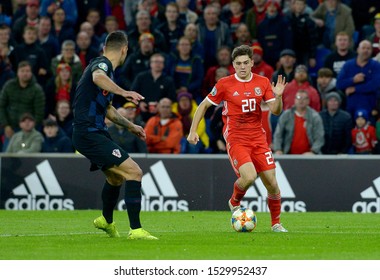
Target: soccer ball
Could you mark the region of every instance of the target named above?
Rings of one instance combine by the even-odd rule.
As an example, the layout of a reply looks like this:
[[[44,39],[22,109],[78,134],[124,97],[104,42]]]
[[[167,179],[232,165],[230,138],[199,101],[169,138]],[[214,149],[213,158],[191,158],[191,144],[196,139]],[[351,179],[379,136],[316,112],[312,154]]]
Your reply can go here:
[[[256,227],[257,223],[257,218],[255,214],[251,209],[241,208],[233,212],[231,221],[233,229],[238,232],[249,232],[253,231]]]

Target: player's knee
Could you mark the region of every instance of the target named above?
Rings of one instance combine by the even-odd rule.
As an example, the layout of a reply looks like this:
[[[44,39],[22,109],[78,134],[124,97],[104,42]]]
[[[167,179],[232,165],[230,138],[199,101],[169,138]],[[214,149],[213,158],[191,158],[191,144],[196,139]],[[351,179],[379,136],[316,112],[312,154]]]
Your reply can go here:
[[[126,177],[127,180],[132,180],[141,181],[142,179],[143,173],[140,167],[138,166],[135,167],[128,171],[129,172]]]
[[[113,174],[108,176],[107,175],[107,180],[110,185],[115,186],[121,186],[123,183],[125,179],[124,178],[124,177],[117,174]]]
[[[242,184],[244,188],[247,188],[252,185],[255,180],[257,176],[256,174],[250,174],[246,175],[242,177],[241,176],[242,182]]]

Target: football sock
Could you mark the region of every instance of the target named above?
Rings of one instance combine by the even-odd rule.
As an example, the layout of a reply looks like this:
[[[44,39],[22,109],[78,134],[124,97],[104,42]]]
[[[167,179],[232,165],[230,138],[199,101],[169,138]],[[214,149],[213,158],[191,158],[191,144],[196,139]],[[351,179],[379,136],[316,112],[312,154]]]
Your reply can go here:
[[[246,192],[246,190],[243,190],[238,186],[237,181],[234,184],[234,188],[233,193],[231,197],[230,201],[233,206],[239,206],[240,204],[240,202],[244,196]]]
[[[106,181],[104,185],[102,190],[102,194],[103,208],[102,213],[108,224],[113,222],[113,211],[117,203],[120,191],[121,185],[119,186],[113,186],[111,185]]]
[[[132,180],[130,180],[125,182],[125,196],[124,200],[126,205],[128,215],[131,229],[134,229],[141,228],[140,218],[141,204],[142,195],[141,192],[141,182]]]
[[[281,205],[281,194],[279,193],[277,194],[268,194],[268,207],[270,211],[271,217],[272,226],[275,224],[280,223]]]

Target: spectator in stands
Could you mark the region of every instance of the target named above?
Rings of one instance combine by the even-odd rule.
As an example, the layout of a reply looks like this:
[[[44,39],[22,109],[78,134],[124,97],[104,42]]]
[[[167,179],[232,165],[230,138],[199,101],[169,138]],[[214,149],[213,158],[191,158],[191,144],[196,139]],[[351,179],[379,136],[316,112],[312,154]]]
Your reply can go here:
[[[52,25],[51,23],[51,19],[48,17],[44,16],[40,18],[38,29],[38,41],[39,45],[44,51],[46,55],[47,59],[48,66],[50,67],[52,58],[59,54],[60,50],[60,48],[59,43],[57,38],[51,34],[51,29]]]
[[[198,21],[198,17],[197,13],[196,13],[190,9],[189,10],[189,6],[190,0],[176,0],[176,2],[179,8],[179,18],[185,22],[186,24],[190,23],[194,24]]]
[[[225,46],[232,47],[233,43],[228,25],[222,21],[219,20],[220,10],[216,6],[212,5],[208,5],[204,10],[203,17],[204,21],[198,23],[198,31],[199,29],[198,38],[200,43],[207,47],[205,49],[204,65],[204,69],[208,69],[209,67],[217,65],[217,59],[216,57],[217,51],[221,46]],[[191,92],[194,94],[194,92],[190,91]]]
[[[146,143],[134,134],[131,133],[125,128],[116,124],[109,127],[108,131],[112,139],[121,147],[129,153],[147,153],[147,147]],[[137,106],[131,102],[127,102],[124,106],[117,109],[117,110],[122,116],[126,118],[130,121],[136,124],[143,125],[143,123],[137,123],[136,118]]]
[[[111,16],[115,17],[117,25],[120,27],[120,30],[127,30],[127,26],[125,20],[125,18],[124,9],[127,4],[126,1],[120,0],[107,0],[109,1],[105,1],[105,17],[107,20],[107,17]],[[130,2],[136,1],[134,0],[132,1],[127,1]],[[118,30],[117,28],[115,31]]]
[[[265,61],[275,69],[278,69],[277,64],[282,50],[288,48],[292,49],[293,39],[293,32],[289,23],[286,18],[282,15],[280,7],[278,3],[273,0],[268,0],[266,6],[266,15],[263,21],[259,24],[257,32],[257,39],[260,44],[265,51],[263,58]]]
[[[295,98],[299,90],[303,90],[308,92],[308,105],[319,113],[321,109],[320,97],[316,89],[310,84],[308,76],[307,67],[304,65],[298,65],[295,69],[295,77],[285,88],[283,96],[283,106],[284,110],[290,109],[294,104]]]
[[[356,125],[351,132],[353,148],[353,152],[356,154],[372,154],[373,150],[377,143],[376,132],[375,128],[369,121],[369,116],[368,111],[362,109],[358,109],[355,113],[354,117]]]
[[[16,76],[11,66],[4,57],[0,54],[0,89],[2,89],[5,83]]]
[[[347,103],[346,110],[353,116],[358,109],[363,109],[372,114],[368,117],[373,124],[375,121],[375,115],[377,114],[376,107],[377,98],[379,98],[380,84],[380,63],[372,59],[371,60],[372,46],[368,40],[364,40],[359,43],[357,50],[357,57],[347,61],[344,65],[337,79],[337,88],[343,91],[347,97]]]
[[[73,116],[71,110],[71,104],[66,100],[62,99],[57,102],[56,107],[55,116],[49,115],[50,116],[48,117],[56,120],[59,127],[64,131],[67,136],[71,139],[71,138],[73,131],[73,126],[72,124],[73,120]]]
[[[2,1],[0,4],[0,25],[3,24],[8,25],[6,26],[11,26],[12,22],[12,18],[13,14],[12,9],[12,5],[11,0],[5,0],[7,1]]]
[[[272,81],[277,81],[277,77],[281,74],[285,78],[287,83],[291,82],[294,78],[295,70],[296,56],[295,52],[291,49],[285,49],[281,51],[280,56],[279,65],[280,65],[279,69],[274,72],[272,76]]]
[[[60,129],[56,121],[48,118],[43,123],[44,140],[42,146],[41,153],[73,153],[74,151],[71,140],[64,132],[64,131]]]
[[[94,48],[91,44],[91,38],[86,31],[82,31],[77,34],[76,42],[77,46],[77,50],[76,53],[78,56],[80,60],[82,65],[82,69],[84,70],[92,59],[100,55],[96,48]]]
[[[327,68],[321,68],[318,70],[317,85],[317,89],[319,94],[321,98],[321,105],[324,110],[326,107],[326,97],[329,93],[334,92],[341,96],[339,97],[341,98],[339,104],[340,104],[340,108],[345,108],[346,102],[346,97],[344,93],[340,91],[336,88],[336,78],[334,78],[334,75],[331,69]]]
[[[248,26],[244,23],[241,23],[237,25],[235,32],[235,36],[234,47],[237,47],[241,45],[252,45],[253,41],[249,32]]]
[[[105,30],[106,30],[100,37],[100,47],[101,49],[104,45],[106,37],[112,32],[119,30],[119,26],[118,21],[116,17],[112,15],[108,16],[107,16],[105,20]],[[120,30],[123,30],[122,26],[121,28],[120,26]]]
[[[257,38],[257,32],[258,26],[264,19],[266,15],[266,4],[267,0],[253,0],[254,5],[253,6],[253,7],[246,12],[246,23],[249,28],[250,34],[253,39]]]
[[[146,124],[145,128],[146,136],[146,141],[148,148],[149,153],[174,154],[180,153],[180,149],[181,147],[180,143],[183,136],[183,130],[181,121],[178,118],[172,111],[172,102],[169,98],[164,98],[159,101],[158,106],[158,114],[150,118]]]
[[[48,82],[45,88],[46,102],[46,110],[45,108],[46,115],[53,114],[55,110],[57,102],[61,100],[68,100],[71,104],[71,100],[73,100],[73,96],[75,92],[75,85],[72,80],[72,71],[70,65],[66,63],[59,63],[56,71],[57,75],[51,78]]]
[[[78,17],[77,21],[76,21],[78,25],[75,27],[79,27],[79,24],[85,21],[89,10],[92,9],[96,9],[101,12],[101,18],[104,19],[104,0],[92,0],[90,1],[76,0],[76,4],[78,13]]]
[[[227,68],[230,74],[234,74],[235,70],[232,65],[231,56],[231,50],[228,46],[223,46],[218,49],[217,54],[217,58],[218,64],[215,66],[210,67],[207,71],[202,84],[202,97],[205,98],[209,93],[214,86],[216,82],[215,77],[216,70],[221,67],[223,67]]]
[[[337,0],[327,0],[320,3],[316,10],[312,14],[311,16],[314,21],[319,29],[320,37],[322,40],[323,45],[327,48],[332,49],[334,48],[334,39],[339,32],[343,31],[347,33],[350,39],[351,37],[352,39],[355,28],[353,18],[351,12],[351,8]]]
[[[348,154],[351,147],[351,141],[352,119],[350,114],[345,111],[340,109],[341,100],[341,96],[336,92],[331,92],[326,95],[326,107],[320,113],[323,123],[325,135],[324,133],[325,142],[321,150],[323,154]]]
[[[257,42],[252,45],[253,53],[253,58],[254,64],[252,68],[252,72],[259,75],[267,77],[271,81],[272,77],[274,71],[272,67],[263,60],[263,50],[259,43]]]
[[[373,49],[372,53],[372,57],[376,57],[380,52],[380,13],[377,13],[373,19],[374,32],[367,37],[367,38],[372,44],[372,49]]]
[[[284,111],[280,117],[274,134],[273,143],[273,148],[276,154],[302,154],[307,155],[320,154],[322,146],[324,145],[324,129],[322,120],[319,114],[314,110],[308,106],[310,101],[308,92],[304,90],[298,90],[295,96],[294,106],[290,109]]]
[[[181,37],[177,45],[178,55],[172,54],[169,61],[168,67],[170,75],[173,77],[175,84],[177,93],[182,91],[189,92],[193,94],[195,100],[199,100],[201,97],[201,87],[204,76],[204,70],[201,57],[191,54],[191,43],[189,39],[185,37]]]
[[[335,43],[336,49],[325,57],[324,66],[332,70],[334,74],[334,77],[337,77],[346,61],[355,57],[355,54],[350,48],[351,41],[349,35],[345,32],[343,31],[336,34],[335,39]]]
[[[26,11],[25,15],[24,15],[15,21],[12,28],[12,36],[15,41],[17,44],[21,44],[23,42],[23,38],[24,30],[26,26],[36,27],[38,26],[39,18],[39,1],[37,0],[27,0],[26,3]]]
[[[23,34],[24,42],[16,46],[14,50],[9,54],[9,59],[13,67],[14,71],[17,71],[17,65],[22,61],[28,61],[32,67],[32,71],[37,80],[41,85],[45,83],[48,77],[48,72],[49,68],[48,61],[46,54],[42,48],[38,45],[37,41],[38,37],[37,28],[32,26],[26,26]]]
[[[9,26],[2,24],[4,25],[0,25],[0,54],[5,62],[9,64],[9,56],[10,54],[14,49],[13,43],[11,39],[11,30]]]
[[[368,34],[366,31],[371,25],[373,19],[377,13],[380,13],[380,1],[376,0],[350,0],[350,6],[352,10],[352,14],[354,22],[355,28],[360,34],[359,38],[365,39]]]
[[[307,13],[305,13],[306,4],[306,0],[294,0],[294,8],[293,12],[289,15],[288,19],[290,23],[293,33],[293,48],[296,54],[297,58],[297,64],[304,64],[312,68],[316,66],[316,50],[318,43],[318,36],[315,22],[311,19]]]
[[[82,74],[83,69],[82,68],[82,64],[80,60],[78,55],[75,54],[75,46],[76,48],[75,42],[71,40],[67,40],[62,43],[61,54],[57,55],[56,57],[52,59],[51,66],[50,68],[54,76],[58,75],[56,71],[59,63],[67,63],[71,68],[73,83],[74,84],[76,84],[79,80]]]
[[[223,19],[227,24],[229,27],[230,31],[230,35],[235,45],[237,39],[235,35],[235,32],[240,23],[245,23],[246,18],[243,9],[243,5],[244,5],[242,0],[232,0],[230,1],[229,2],[228,9],[226,17]]]
[[[159,24],[157,28],[164,36],[166,45],[168,46],[168,50],[171,52],[175,51],[179,38],[183,36],[184,33],[185,23],[179,19],[179,6],[174,2],[170,2],[172,3],[167,4],[165,10],[165,21]]]
[[[150,33],[144,33],[140,35],[139,42],[139,48],[133,53],[127,56],[127,58],[119,73],[118,83],[123,89],[129,90],[137,75],[142,72],[149,70],[150,64],[150,58],[154,52],[155,40],[154,36]],[[125,103],[125,99],[123,97],[124,101]]]
[[[143,10],[139,10],[136,15],[135,26],[128,30],[128,53],[130,54],[134,53],[137,49],[140,36],[144,33],[151,33],[155,40],[155,46],[158,51],[168,52],[168,46],[166,46],[165,40],[163,34],[159,31],[153,28],[151,25],[152,24],[151,19],[149,12]]]
[[[191,93],[185,92],[180,92],[177,96],[177,102],[173,104],[172,109],[173,113],[177,114],[178,117],[182,123],[183,132],[183,136],[181,140],[181,153],[186,154],[197,154],[205,152],[205,150],[209,148],[209,137],[206,131],[206,122],[204,118],[200,121],[197,131],[200,140],[195,146],[187,142],[187,137],[189,133],[191,124],[196,110],[197,110],[198,106]]]
[[[87,23],[88,22],[92,25],[94,33],[94,35],[98,38],[106,31],[105,27],[101,19],[100,11],[96,9],[92,8],[88,11],[86,19]]]
[[[42,143],[43,141],[43,135],[35,129],[36,122],[33,116],[29,113],[26,113],[20,116],[19,122],[19,126],[21,130],[15,133],[11,138],[5,152],[8,153],[16,153],[20,154],[31,153],[37,153],[41,152]]]
[[[101,43],[99,37],[95,34],[94,27],[88,22],[84,22],[80,25],[80,29],[78,34],[82,32],[84,32],[88,34],[90,41],[90,48],[91,48],[98,53],[99,53]],[[77,40],[78,40],[78,36],[77,35]],[[77,41],[77,46],[78,44],[78,42]]]
[[[66,21],[66,16],[65,11],[61,8],[57,8],[54,12],[52,17],[53,21],[53,25],[51,33],[57,38],[60,46],[61,46],[64,41],[69,40],[75,40],[76,36],[74,29],[72,24]]]
[[[140,11],[143,10],[148,12],[152,20],[152,23],[156,26],[160,23],[165,21],[165,9],[164,5],[163,5],[156,0],[141,0],[138,4],[138,8],[136,8]]]
[[[14,133],[14,132],[19,130],[19,120],[22,114],[29,113],[35,116],[36,124],[41,126],[44,115],[45,103],[45,97],[41,86],[37,83],[33,77],[32,70],[30,63],[26,61],[19,62],[17,73],[17,77],[8,81],[2,89],[0,96],[0,124],[4,129],[5,140],[2,148],[6,148],[9,139]]]
[[[165,97],[171,100],[172,102],[176,100],[176,94],[175,83],[172,77],[164,73],[165,58],[163,54],[159,53],[151,55],[150,62],[150,70],[144,71],[137,75],[131,87],[131,90],[138,92],[143,95],[145,99],[139,102],[139,107],[142,119],[145,122],[151,117],[157,113],[157,105],[158,101]]]
[[[198,31],[197,26],[193,23],[188,23],[185,27],[184,32],[184,36],[190,40],[191,42],[192,49],[192,53],[193,55],[197,55],[202,58],[203,61],[204,59],[205,51],[203,45],[199,42],[198,37]]]
[[[76,2],[75,0],[58,0],[60,1],[52,0],[41,0],[40,15],[43,16],[47,16],[51,17],[56,11],[56,10],[60,8],[64,10],[66,17],[67,23],[68,21],[71,25],[75,25],[77,21],[78,16],[78,12]]]

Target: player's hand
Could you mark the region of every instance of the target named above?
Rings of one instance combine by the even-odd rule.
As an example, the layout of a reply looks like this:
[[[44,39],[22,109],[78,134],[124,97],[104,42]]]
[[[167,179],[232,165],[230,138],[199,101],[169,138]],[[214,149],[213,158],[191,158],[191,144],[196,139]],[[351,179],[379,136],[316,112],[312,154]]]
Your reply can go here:
[[[195,132],[190,132],[187,138],[187,140],[189,143],[194,145],[198,143],[199,139],[199,137],[197,133]]]
[[[275,86],[274,82],[272,82],[272,90],[276,97],[281,97],[286,86],[287,85],[286,78],[281,75],[278,75],[278,78]]]
[[[133,125],[133,126],[129,128],[129,131],[134,134],[142,140],[145,141],[146,139],[146,135],[145,131],[141,126],[137,125]]]
[[[138,104],[140,100],[144,100],[145,98],[141,95],[134,91],[125,91],[122,96],[127,99],[127,100],[132,102],[137,105],[138,105]]]

